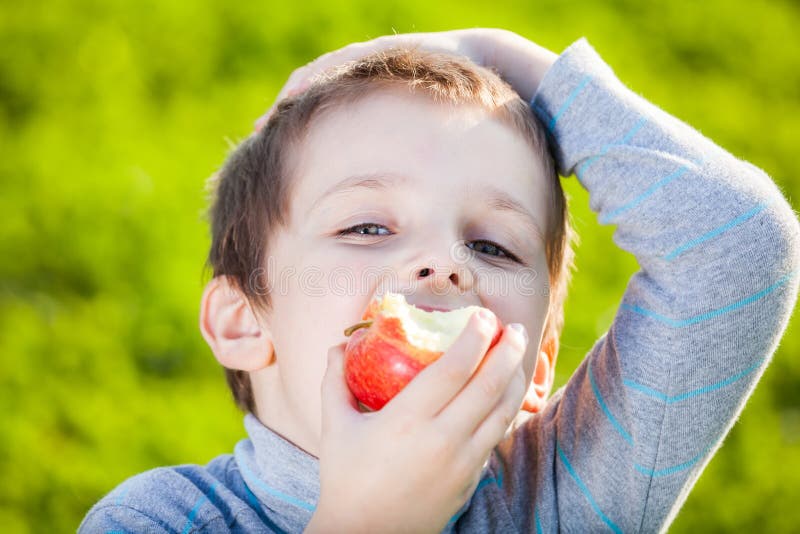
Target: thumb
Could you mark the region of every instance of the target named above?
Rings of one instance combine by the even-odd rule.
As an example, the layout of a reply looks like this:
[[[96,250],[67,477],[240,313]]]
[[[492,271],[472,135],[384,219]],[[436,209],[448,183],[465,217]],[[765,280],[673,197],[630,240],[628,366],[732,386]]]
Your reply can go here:
[[[327,368],[321,386],[321,402],[322,427],[324,433],[328,424],[338,424],[342,418],[358,412],[357,400],[348,388],[345,377],[344,362],[344,348],[346,344],[342,343],[329,348]]]

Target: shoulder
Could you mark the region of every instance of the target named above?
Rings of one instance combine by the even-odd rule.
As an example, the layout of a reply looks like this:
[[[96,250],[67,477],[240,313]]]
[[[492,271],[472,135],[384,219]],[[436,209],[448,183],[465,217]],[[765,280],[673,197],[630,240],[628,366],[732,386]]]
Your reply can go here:
[[[232,455],[224,455],[216,458],[206,466],[194,465],[184,465],[156,468],[131,477],[115,488],[90,509],[79,528],[79,532],[103,532],[122,529],[137,532],[180,532],[198,529],[222,529],[236,517],[236,509],[248,506],[228,487],[232,485],[231,476],[235,475],[235,467]]]

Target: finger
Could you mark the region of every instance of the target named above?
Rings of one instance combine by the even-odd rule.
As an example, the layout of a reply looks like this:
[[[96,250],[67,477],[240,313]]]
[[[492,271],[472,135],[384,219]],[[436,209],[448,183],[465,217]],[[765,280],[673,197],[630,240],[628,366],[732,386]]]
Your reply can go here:
[[[480,424],[469,441],[479,457],[487,456],[497,444],[504,439],[509,429],[513,424],[516,417],[520,412],[526,390],[525,385],[525,375],[521,365],[513,377],[505,394],[494,408]]]
[[[323,54],[307,65],[307,70],[302,77],[295,81],[297,83],[308,82],[321,73],[340,65],[359,59],[383,48],[389,48],[381,39],[374,39],[370,41],[353,43],[339,49]]]
[[[275,101],[278,102],[285,98],[292,96],[298,92],[298,88],[302,85],[307,85],[311,77],[311,63],[294,70],[280,91]]]
[[[342,419],[358,413],[357,400],[350,391],[346,383],[344,371],[344,352],[345,342],[330,348],[328,352],[328,363],[321,387],[321,408],[322,430],[324,434],[331,426],[341,424]]]
[[[385,35],[369,41],[354,43],[334,51],[325,53],[306,65],[293,71],[277,96],[275,102],[279,102],[285,98],[301,93],[310,86],[314,78],[320,74],[334,67],[365,57],[371,53],[399,46],[420,46],[423,37],[418,34]],[[255,121],[255,130],[260,131],[265,125],[273,111],[275,106],[273,105],[264,115]]]
[[[527,345],[526,335],[521,324],[507,325],[499,342],[490,350],[480,368],[465,387],[436,418],[455,435],[468,439],[494,409],[498,403],[506,394],[512,380],[522,369],[522,364]]]
[[[312,78],[321,71],[318,68],[312,69],[313,62],[294,70],[290,75],[287,81],[279,92],[272,106],[260,117],[255,121],[254,126],[255,131],[260,131],[267,123],[274,111],[278,103],[287,98],[295,96],[305,91],[310,85]]]
[[[335,67],[364,57],[379,50],[391,48],[393,46],[398,46],[400,36],[385,36],[370,41],[353,43],[339,49],[325,53],[304,66],[294,70],[276,98],[277,101],[301,92],[309,87],[314,78],[326,71]]]
[[[285,98],[293,96],[301,92],[310,85],[312,79],[327,68],[346,61],[345,57],[349,55],[345,50],[355,45],[347,45],[349,46],[335,52],[329,52],[307,64],[294,70],[290,75],[286,82],[279,92],[276,98],[276,102],[279,102]],[[337,60],[331,60],[331,58],[344,58]]]
[[[390,410],[399,410],[423,417],[433,417],[464,387],[480,363],[489,347],[496,329],[496,319],[490,310],[483,309],[473,314],[464,329],[452,345],[440,358],[423,369],[386,407]]]

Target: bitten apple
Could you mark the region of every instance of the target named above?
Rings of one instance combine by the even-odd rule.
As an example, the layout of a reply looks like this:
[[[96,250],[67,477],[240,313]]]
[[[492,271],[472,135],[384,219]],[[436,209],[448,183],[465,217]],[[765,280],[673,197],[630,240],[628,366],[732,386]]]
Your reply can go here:
[[[362,322],[348,328],[344,334],[350,336],[345,351],[345,377],[349,388],[362,405],[372,410],[379,410],[400,391],[423,369],[442,355],[453,343],[465,327],[470,317],[482,308],[478,306],[469,306],[449,311],[427,311],[407,303],[403,294],[388,293],[372,300],[362,318]],[[496,327],[491,346],[497,343],[502,332],[502,324],[495,317]]]

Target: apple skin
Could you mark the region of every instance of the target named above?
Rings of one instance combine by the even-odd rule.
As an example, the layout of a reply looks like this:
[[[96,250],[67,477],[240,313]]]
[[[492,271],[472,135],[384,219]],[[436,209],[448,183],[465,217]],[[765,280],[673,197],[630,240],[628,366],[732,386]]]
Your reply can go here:
[[[421,370],[441,356],[443,352],[418,348],[409,343],[401,322],[398,318],[381,314],[377,306],[371,304],[363,318],[372,321],[371,326],[355,330],[351,335],[345,349],[345,378],[350,390],[363,406],[374,411],[379,410],[408,384]],[[490,348],[498,342],[502,332],[502,325],[495,316],[496,327]]]

